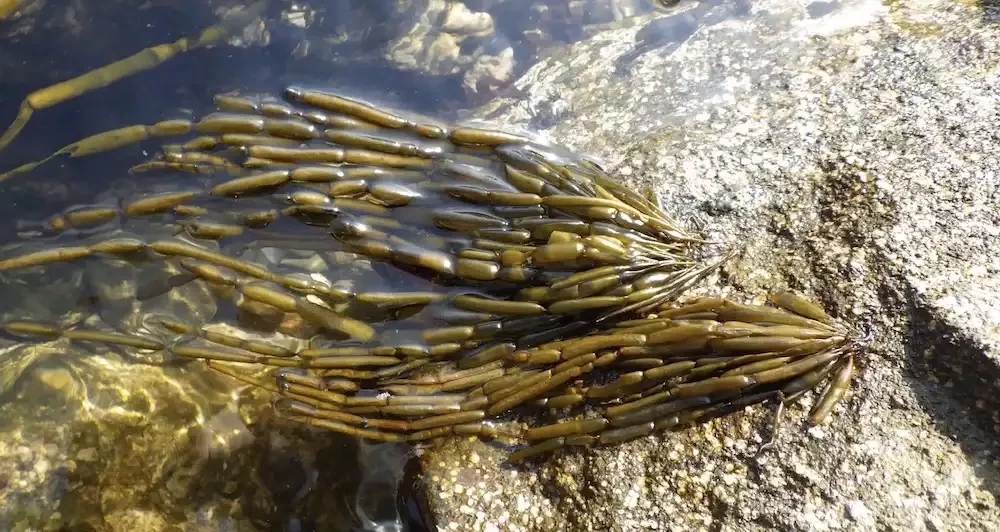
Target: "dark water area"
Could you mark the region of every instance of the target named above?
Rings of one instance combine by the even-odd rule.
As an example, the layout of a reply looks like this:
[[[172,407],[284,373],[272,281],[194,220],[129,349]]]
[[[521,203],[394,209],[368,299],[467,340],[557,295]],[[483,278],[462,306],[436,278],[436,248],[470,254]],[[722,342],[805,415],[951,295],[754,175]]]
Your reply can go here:
[[[181,53],[150,70],[138,73],[91,92],[34,113],[23,131],[7,149],[0,152],[0,168],[5,171],[27,162],[44,158],[58,148],[97,133],[134,124],[150,124],[167,119],[200,117],[214,111],[213,95],[228,92],[281,96],[287,86],[294,85],[360,96],[375,103],[395,104],[410,111],[447,117],[468,104],[457,79],[405,71],[385,62],[363,60],[349,65],[333,64],[312,58],[296,59],[290,55],[300,35],[273,35],[268,45],[241,47],[223,44]],[[0,43],[3,54],[23,58],[24,70],[38,74],[21,74],[22,81],[13,83],[0,78],[0,121],[6,126],[17,114],[23,96],[62,79],[53,79],[48,72],[75,72],[77,76],[148,47],[195,35],[214,22],[212,16],[188,16],[199,10],[181,7],[140,10],[139,16],[124,23],[106,22],[109,53],[97,55],[87,52],[87,46],[74,46],[74,39],[39,30],[12,42]],[[119,176],[141,156],[162,142],[154,139],[108,153],[76,160],[60,159],[33,174],[30,185],[18,179],[0,184],[6,209],[18,210],[31,201],[45,179],[57,181],[61,187],[71,187],[64,204],[88,202],[87,193],[104,189],[112,177]],[[62,197],[47,194],[44,199],[54,208]]]
[[[205,116],[214,110],[212,95],[233,91],[281,96],[289,85],[319,88],[345,94],[365,95],[376,101],[405,101],[406,108],[430,114],[442,114],[440,107],[461,97],[461,92],[449,89],[447,80],[428,79],[379,65],[326,68],[322,76],[305,64],[293,69],[282,63],[284,55],[269,48],[234,49],[219,47],[179,55],[156,68],[124,79],[110,86],[34,114],[28,125],[10,147],[0,154],[0,167],[6,170],[27,162],[44,158],[60,147],[93,134],[134,124],[150,124],[163,120]],[[53,188],[70,189],[59,195],[46,194],[44,199],[53,210],[90,202],[92,193],[107,189],[109,181],[126,174],[128,168],[163,142],[159,138],[87,158],[57,160],[34,173],[31,180],[12,180],[0,184],[6,210],[28,207],[46,181],[53,181]],[[4,96],[0,111],[5,120],[16,115],[19,101]],[[0,94],[28,94],[28,86],[3,86]]]

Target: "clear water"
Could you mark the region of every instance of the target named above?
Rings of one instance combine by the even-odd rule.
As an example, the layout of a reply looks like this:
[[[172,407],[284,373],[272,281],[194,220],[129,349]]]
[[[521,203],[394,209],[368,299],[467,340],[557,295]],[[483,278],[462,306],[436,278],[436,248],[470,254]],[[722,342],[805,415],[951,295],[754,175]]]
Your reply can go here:
[[[9,335],[0,339],[0,530],[154,530],[425,530],[433,521],[421,502],[416,453],[410,446],[364,443],[347,437],[310,430],[273,418],[267,392],[239,387],[200,364],[132,356],[113,349],[63,341],[33,344]],[[646,23],[661,6],[653,0],[465,0],[467,21],[449,63],[426,52],[448,29],[448,19],[434,0],[316,0],[297,3],[270,1],[261,19],[222,45],[181,54],[155,68],[35,113],[19,137],[0,154],[3,172],[86,136],[130,124],[204,115],[212,109],[212,95],[230,91],[279,94],[289,84],[316,86],[449,119],[500,94],[540,56],[607,26]],[[69,6],[17,0],[19,8],[0,20],[0,122],[6,125],[29,93],[152,46],[194,34],[216,21],[216,7],[235,7],[226,2],[103,2],[98,5]],[[138,303],[116,301],[114,294],[135,288],[121,271],[54,265],[43,272],[0,276],[0,317],[78,324],[93,321],[128,323],[151,311],[196,317],[214,313],[211,297],[187,287]],[[156,147],[149,142],[93,157],[58,161],[0,184],[0,246],[28,230],[27,220],[39,221],[73,206],[124,197],[151,184],[126,181],[127,169]],[[650,28],[643,51],[683,40],[691,28],[686,20]],[[508,48],[512,54],[512,69],[498,80],[473,76],[476,56],[502,56]],[[407,35],[421,36],[409,63],[399,51]],[[162,230],[149,223],[132,228],[152,237]],[[492,29],[468,35],[476,21],[489,20]],[[156,183],[162,187],[181,187],[185,183]],[[150,270],[151,280],[164,273]]]

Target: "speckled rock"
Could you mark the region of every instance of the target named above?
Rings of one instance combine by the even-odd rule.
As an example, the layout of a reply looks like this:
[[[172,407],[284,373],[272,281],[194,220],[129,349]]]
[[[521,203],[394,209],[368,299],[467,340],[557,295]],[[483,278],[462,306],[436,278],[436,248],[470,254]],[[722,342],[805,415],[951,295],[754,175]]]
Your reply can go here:
[[[851,395],[838,407],[830,425],[809,428],[803,420],[809,401],[789,409],[775,448],[760,452],[760,444],[770,436],[771,406],[763,405],[691,430],[657,434],[615,447],[569,451],[523,466],[508,466],[505,449],[471,439],[447,441],[423,454],[427,494],[441,530],[993,530],[1000,527],[1000,446],[1000,349],[1000,162],[997,127],[1000,122],[1000,32],[995,12],[975,4],[932,0],[884,4],[869,0],[806,3],[787,0],[767,0],[676,39],[661,40],[642,54],[632,54],[636,36],[645,41],[686,21],[659,21],[658,31],[631,28],[605,31],[539,63],[515,83],[521,96],[496,101],[475,115],[536,131],[576,149],[595,154],[632,185],[654,185],[672,211],[715,241],[743,246],[744,253],[699,290],[760,302],[767,292],[788,287],[812,295],[869,341]]]

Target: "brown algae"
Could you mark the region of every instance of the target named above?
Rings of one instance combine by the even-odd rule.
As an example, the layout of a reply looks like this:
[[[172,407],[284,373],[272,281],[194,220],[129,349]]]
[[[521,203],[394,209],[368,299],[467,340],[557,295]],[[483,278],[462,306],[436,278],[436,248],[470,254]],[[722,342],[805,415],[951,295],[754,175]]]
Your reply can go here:
[[[279,412],[290,419],[357,437],[383,441],[421,441],[453,435],[497,436],[493,422],[516,414],[531,427],[518,437],[526,445],[510,456],[516,461],[569,446],[621,443],[663,429],[694,423],[776,397],[784,405],[810,390],[823,390],[811,414],[812,422],[823,423],[851,384],[857,347],[845,331],[817,305],[789,292],[775,293],[766,307],[707,297],[677,303],[683,294],[732,255],[710,263],[699,260],[702,242],[654,204],[616,182],[597,165],[573,153],[502,131],[432,123],[345,96],[295,87],[287,89],[288,104],[241,95],[217,96],[218,112],[193,122],[169,121],[100,133],[56,153],[81,156],[153,137],[176,136],[181,139],[133,171],[198,173],[205,184],[122,200],[121,207],[78,207],[38,222],[46,244],[24,241],[0,258],[0,271],[7,272],[64,264],[123,259],[170,262],[186,273],[183,282],[203,284],[237,317],[229,326],[247,331],[283,326],[309,346],[297,348],[215,332],[180,320],[161,319],[162,328],[143,332],[83,330],[24,319],[0,324],[2,331],[20,338],[64,338],[204,360],[211,368],[281,396]],[[230,241],[337,257],[313,272],[301,263],[260,264],[228,251]],[[179,228],[174,237],[115,236],[123,220],[152,217]],[[540,426],[531,414],[548,409],[561,420]],[[20,167],[0,179],[35,168],[43,161]],[[265,376],[248,376],[247,369],[265,370]]]

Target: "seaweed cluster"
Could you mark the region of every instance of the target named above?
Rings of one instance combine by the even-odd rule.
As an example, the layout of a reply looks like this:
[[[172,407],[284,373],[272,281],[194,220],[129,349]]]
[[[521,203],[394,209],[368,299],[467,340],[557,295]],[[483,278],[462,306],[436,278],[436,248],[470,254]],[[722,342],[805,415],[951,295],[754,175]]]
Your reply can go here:
[[[511,438],[528,444],[511,455],[513,461],[568,445],[610,444],[721,415],[773,398],[782,405],[826,384],[811,417],[821,423],[850,384],[855,349],[846,332],[819,307],[791,293],[774,294],[771,306],[752,306],[710,297],[677,303],[682,294],[732,255],[711,263],[699,259],[704,241],[680,227],[655,201],[614,181],[596,162],[520,134],[443,123],[326,92],[292,86],[283,98],[226,94],[215,97],[219,111],[196,121],[174,120],[107,131],[68,145],[50,157],[89,155],[152,139],[179,137],[131,173],[168,175],[175,189],[107,204],[79,206],[38,223],[33,235],[0,259],[0,272],[44,267],[54,263],[97,261],[125,265],[169,262],[175,273],[143,289],[143,298],[159,297],[189,283],[203,285],[220,303],[209,323],[191,323],[173,316],[150,315],[134,330],[97,330],[29,320],[5,321],[0,327],[16,337],[65,338],[206,361],[211,368],[276,393],[278,411],[290,419],[363,438],[386,441],[420,441],[459,433]],[[516,434],[500,433],[492,421],[518,412],[530,426],[540,408],[554,411],[562,421]],[[171,232],[160,239],[122,232],[127,219],[150,218]],[[298,260],[263,262],[242,258],[241,251],[265,246],[286,251]],[[44,161],[17,168],[0,179],[33,169]],[[319,266],[304,257],[324,257]]]

